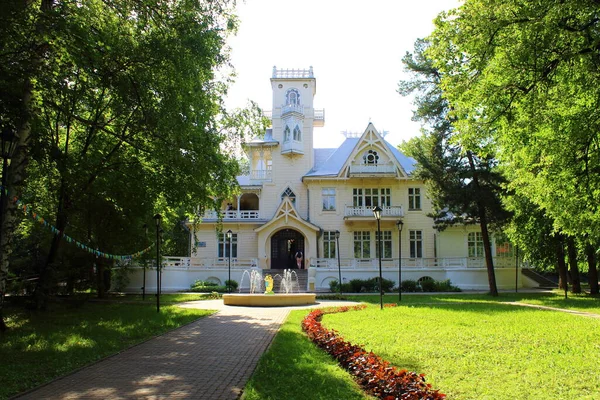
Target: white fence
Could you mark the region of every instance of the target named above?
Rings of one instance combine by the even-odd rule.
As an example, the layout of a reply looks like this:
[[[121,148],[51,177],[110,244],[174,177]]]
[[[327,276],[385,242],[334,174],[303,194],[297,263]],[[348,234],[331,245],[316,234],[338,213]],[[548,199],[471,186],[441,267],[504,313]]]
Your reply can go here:
[[[402,258],[402,268],[427,269],[435,269],[480,268],[486,268],[485,259],[480,257],[457,257],[455,258]],[[352,258],[341,258],[339,264],[342,269],[374,269],[379,267],[379,258],[362,259]],[[313,258],[309,260],[309,265],[319,268],[338,268],[338,260],[335,258]],[[493,257],[494,268],[514,268],[516,260],[512,257]],[[382,264],[382,269],[398,268],[398,258],[383,258],[381,262]]]

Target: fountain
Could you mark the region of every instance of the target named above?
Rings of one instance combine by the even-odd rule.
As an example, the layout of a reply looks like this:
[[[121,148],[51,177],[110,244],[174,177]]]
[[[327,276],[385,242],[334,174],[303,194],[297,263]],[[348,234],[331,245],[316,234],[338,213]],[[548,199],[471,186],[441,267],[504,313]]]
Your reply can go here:
[[[295,275],[295,284],[299,291],[298,275],[295,271],[287,269],[283,271],[283,276],[276,274],[272,278],[269,274],[263,278],[260,270],[253,269],[252,271],[244,270],[240,284],[240,293],[236,294],[223,294],[223,300],[225,305],[249,306],[286,306],[316,304],[316,295],[313,293],[293,293],[294,282],[293,278]],[[241,293],[243,286],[244,279],[247,274],[250,282],[249,289],[250,293]],[[272,292],[274,280],[279,278],[280,288],[280,293],[276,293]]]

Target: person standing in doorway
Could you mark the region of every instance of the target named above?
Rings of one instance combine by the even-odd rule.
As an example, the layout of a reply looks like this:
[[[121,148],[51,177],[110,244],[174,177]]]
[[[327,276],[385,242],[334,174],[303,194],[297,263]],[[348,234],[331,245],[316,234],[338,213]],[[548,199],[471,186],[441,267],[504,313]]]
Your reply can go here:
[[[296,251],[295,257],[296,261],[296,265],[298,269],[303,269],[303,265],[302,260],[303,262],[303,256],[302,252],[298,251],[297,253]]]

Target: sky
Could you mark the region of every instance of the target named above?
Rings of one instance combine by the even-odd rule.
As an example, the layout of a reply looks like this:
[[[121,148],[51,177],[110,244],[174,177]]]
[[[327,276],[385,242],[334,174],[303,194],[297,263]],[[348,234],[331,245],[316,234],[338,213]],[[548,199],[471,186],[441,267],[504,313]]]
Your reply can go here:
[[[397,92],[398,82],[409,77],[403,70],[401,60],[407,51],[412,52],[416,39],[427,36],[433,29],[433,20],[438,13],[458,6],[458,0],[372,0],[368,1],[348,0],[248,0],[238,2],[237,13],[240,23],[238,34],[230,39],[231,60],[237,75],[226,100],[227,108],[244,107],[249,99],[255,101],[265,110],[272,110],[272,94],[270,80],[273,67],[303,69],[313,66],[317,89],[313,106],[325,109],[325,126],[314,130],[314,147],[339,147],[344,138],[342,131],[363,132],[371,121],[378,131],[389,131],[386,140],[395,145],[420,134],[420,123],[411,121],[413,107],[412,99],[403,97]]]

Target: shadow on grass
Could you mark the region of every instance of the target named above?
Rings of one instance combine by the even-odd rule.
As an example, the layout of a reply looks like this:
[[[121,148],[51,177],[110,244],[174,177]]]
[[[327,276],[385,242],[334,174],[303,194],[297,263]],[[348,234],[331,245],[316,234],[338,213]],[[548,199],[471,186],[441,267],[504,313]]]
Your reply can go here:
[[[312,343],[301,331],[300,323],[307,311],[293,311],[271,345],[269,349],[261,358],[254,374],[246,386],[242,398],[246,400],[271,399],[365,399],[370,398],[363,393],[347,372],[337,365],[336,361]]]
[[[176,310],[167,308],[159,314],[151,307],[144,305],[93,303],[86,303],[74,309],[67,304],[53,304],[47,312],[38,312],[16,307],[8,307],[5,312],[10,330],[0,337],[0,360],[10,360],[10,368],[0,369],[0,400],[37,386],[152,337],[186,324],[211,313],[203,310]]]

